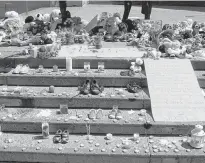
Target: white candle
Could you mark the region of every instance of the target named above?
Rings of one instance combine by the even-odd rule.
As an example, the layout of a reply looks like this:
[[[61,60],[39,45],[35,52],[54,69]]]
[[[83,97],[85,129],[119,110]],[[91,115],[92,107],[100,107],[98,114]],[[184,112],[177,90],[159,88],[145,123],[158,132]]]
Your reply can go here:
[[[70,57],[66,58],[66,71],[72,71],[72,59],[73,58]]]

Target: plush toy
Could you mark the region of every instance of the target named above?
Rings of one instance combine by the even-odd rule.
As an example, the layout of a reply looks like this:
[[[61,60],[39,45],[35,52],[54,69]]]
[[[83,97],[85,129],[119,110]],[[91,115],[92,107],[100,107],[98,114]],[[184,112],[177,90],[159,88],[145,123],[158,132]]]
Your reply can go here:
[[[169,24],[165,24],[162,29],[163,30],[172,29],[172,26]]]
[[[59,9],[56,9],[52,10],[52,11],[50,15],[51,29],[51,31],[55,31],[56,27],[57,27],[57,25],[62,23],[62,17],[61,13]]]
[[[138,21],[132,21],[134,20],[127,19],[126,21],[125,19],[125,23],[127,26],[127,31],[129,32],[133,32],[134,30],[138,30],[139,28],[139,23],[136,22]]]
[[[196,22],[194,22],[192,27],[193,31],[192,33],[194,37],[195,36],[198,35],[201,27],[200,28],[200,24]]]
[[[31,27],[35,24],[34,19],[34,17],[32,16],[28,16],[27,18],[26,16],[25,23],[23,26],[23,31],[26,32],[31,29]]]
[[[42,21],[43,19],[43,15],[40,13],[39,13],[35,15],[35,20]]]
[[[111,18],[108,18],[104,27],[105,31],[109,34],[114,35],[119,29],[119,28],[117,24],[116,19],[113,17],[109,17]]]
[[[116,20],[116,23],[119,24],[122,22],[121,18],[119,13],[114,13],[113,16]]]
[[[98,19],[97,26],[103,26],[103,28],[106,24],[107,19],[113,16],[111,15],[113,14],[106,12],[102,12]]]
[[[43,20],[45,24],[46,23],[50,22],[50,14],[43,14],[42,18],[42,22]]]
[[[181,52],[180,46],[181,46],[180,42],[176,40],[175,39],[172,43],[172,46],[171,47],[167,49],[167,52],[171,58],[178,57],[180,56]]]

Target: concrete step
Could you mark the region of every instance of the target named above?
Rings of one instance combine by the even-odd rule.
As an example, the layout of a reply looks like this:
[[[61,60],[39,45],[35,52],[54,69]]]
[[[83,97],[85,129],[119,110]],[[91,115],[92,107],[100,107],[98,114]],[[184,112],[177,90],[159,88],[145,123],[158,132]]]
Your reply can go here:
[[[50,128],[50,133],[55,133],[59,129],[64,130],[69,129],[70,133],[75,134],[86,134],[86,124],[90,124],[91,134],[104,134],[108,133],[124,135],[132,135],[134,130],[140,134],[145,135],[173,135],[171,136],[187,135],[196,123],[182,123],[158,122],[154,122],[150,110],[147,110],[147,113],[145,115],[141,115],[141,110],[134,110],[120,109],[122,114],[123,118],[119,120],[115,119],[110,119],[108,116],[111,110],[112,109],[103,109],[103,117],[100,119],[88,119],[88,115],[91,109],[79,109],[73,108],[69,109],[69,114],[60,114],[60,109],[56,109],[40,108],[37,109],[33,108],[5,108],[0,110],[1,127],[3,132],[33,133],[41,133],[41,122],[45,121],[49,122]],[[201,124],[205,126],[205,122],[198,122]]]
[[[198,82],[201,88],[205,88],[205,71],[201,71],[203,70],[199,71],[195,71],[196,77],[197,75]]]
[[[22,134],[2,133],[0,141],[0,161],[11,162],[11,161],[22,162],[58,162],[62,163],[67,162],[74,163],[78,162],[79,163],[102,162],[104,163],[112,160],[112,163],[118,163],[116,162],[124,163],[128,162],[143,163],[185,163],[203,163],[205,158],[204,153],[205,148],[199,149],[194,149],[190,147],[187,141],[188,137],[142,137],[140,136],[138,140],[134,141],[131,136],[115,136],[114,134],[112,140],[106,140],[104,135],[99,136],[91,135],[89,140],[87,140],[87,135],[69,135],[69,140],[67,144],[54,144],[52,139],[54,135],[50,135],[48,139],[42,139],[41,135],[37,134]]]
[[[27,87],[23,86],[25,87],[21,87],[23,90],[28,89],[30,90],[28,92],[20,93],[15,93],[1,92],[0,97],[0,104],[4,104],[9,107],[42,107],[59,108],[60,104],[67,104],[69,108],[75,107],[84,108],[112,108],[113,105],[117,105],[121,108],[136,109],[142,108],[149,109],[151,104],[150,105],[150,100],[148,94],[148,90],[145,88],[137,94],[129,93],[126,88],[122,88],[123,91],[123,95],[119,95],[117,90],[121,88],[105,88],[103,92],[99,95],[80,95],[77,87],[55,87],[55,93],[47,93],[49,88],[45,87]],[[16,88],[13,86],[4,87],[6,86],[0,86],[0,90],[3,90],[5,88],[12,89]]]
[[[45,73],[39,73],[38,74],[37,69],[30,69],[29,73],[24,75],[20,74],[12,74],[12,70],[8,73],[4,73],[0,75],[0,84],[4,85],[8,85],[31,86],[31,85],[38,86],[48,86],[52,85],[57,86],[78,86],[85,82],[86,79],[92,80],[95,79],[101,85],[107,87],[122,87],[126,86],[129,82],[135,82],[139,85],[143,87],[147,86],[146,76],[144,70],[140,73],[136,73],[136,75],[132,77],[128,76],[121,76],[120,73],[122,71],[129,71],[126,69],[121,70],[113,69],[106,70],[102,73],[97,72],[97,69],[91,69],[91,71],[87,73],[85,73],[83,69],[73,69],[72,73],[64,71],[66,70],[64,69],[60,69],[59,72],[53,72],[53,69],[45,69]]]
[[[95,57],[81,56],[79,57],[75,57],[71,60],[73,61],[72,64],[74,69],[80,69],[84,68],[84,62],[90,62],[90,65],[92,69],[97,69],[98,67],[98,62],[104,62],[106,70],[107,69],[128,69],[130,66],[131,62],[134,62],[136,58],[101,58]],[[60,68],[66,68],[66,61],[65,57],[59,57],[47,59],[41,60],[43,59],[33,58],[32,58],[28,56],[21,56],[17,57],[13,57],[2,59],[0,59],[0,65],[3,67],[5,67],[9,66],[14,68],[19,64],[27,64],[32,68],[38,68],[39,65],[43,65],[46,68],[51,68],[55,65],[56,65]],[[205,68],[205,60],[195,59],[194,60],[190,60],[192,64],[194,70],[204,70]],[[1,73],[3,70],[2,68],[2,70]]]

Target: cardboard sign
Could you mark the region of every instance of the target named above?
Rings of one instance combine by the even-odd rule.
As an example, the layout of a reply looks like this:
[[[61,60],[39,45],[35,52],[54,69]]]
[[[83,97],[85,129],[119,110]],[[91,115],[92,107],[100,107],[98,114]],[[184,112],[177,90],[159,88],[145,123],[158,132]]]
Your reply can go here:
[[[144,26],[147,24],[151,24],[151,28],[155,30],[153,31],[158,31],[162,30],[162,20],[141,20],[140,23],[143,27]]]
[[[151,100],[151,104],[152,112],[154,120],[160,122],[160,121],[167,122],[197,122],[204,121],[205,113],[205,101],[200,88],[195,74],[190,61],[185,59],[183,60],[171,60],[167,59],[155,60],[150,60],[146,59],[145,62],[145,67],[147,78],[149,91]]]

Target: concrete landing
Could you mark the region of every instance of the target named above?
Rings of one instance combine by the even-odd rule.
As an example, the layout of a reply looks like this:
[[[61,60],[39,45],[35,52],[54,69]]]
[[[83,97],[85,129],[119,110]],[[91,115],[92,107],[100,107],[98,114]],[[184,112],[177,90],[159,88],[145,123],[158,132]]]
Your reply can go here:
[[[155,121],[176,122],[189,122],[204,121],[205,113],[205,102],[195,75],[193,69],[189,60],[145,60],[145,66],[148,84],[151,101],[152,113]]]

